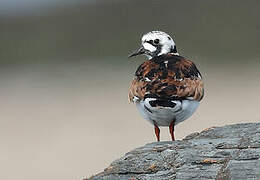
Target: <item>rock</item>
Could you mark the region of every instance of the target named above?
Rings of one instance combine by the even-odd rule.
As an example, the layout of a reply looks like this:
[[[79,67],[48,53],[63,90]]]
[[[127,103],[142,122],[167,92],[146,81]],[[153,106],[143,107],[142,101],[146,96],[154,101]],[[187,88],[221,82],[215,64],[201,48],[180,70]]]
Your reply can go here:
[[[246,124],[241,124],[229,125],[221,127],[216,127],[205,130],[200,133],[194,133],[181,140],[173,142],[154,142],[126,153],[126,155],[115,161],[107,168],[102,172],[89,178],[91,180],[152,180],[185,179],[197,179],[201,180],[206,179],[242,179],[240,180],[250,179],[255,180],[260,179],[260,123],[248,123]]]

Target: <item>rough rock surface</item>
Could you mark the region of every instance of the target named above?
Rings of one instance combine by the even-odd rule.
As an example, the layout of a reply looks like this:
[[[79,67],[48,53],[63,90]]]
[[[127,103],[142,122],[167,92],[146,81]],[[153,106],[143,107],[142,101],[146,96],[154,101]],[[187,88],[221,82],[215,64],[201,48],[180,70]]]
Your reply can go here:
[[[107,168],[102,172],[89,178],[92,180],[144,180],[148,179],[150,180],[187,179],[232,179],[236,180],[241,179],[260,180],[260,123],[249,123],[245,124],[238,124],[221,127],[216,127],[205,130],[200,133],[194,133],[179,141],[171,142],[154,142],[129,152],[126,155],[115,161]]]

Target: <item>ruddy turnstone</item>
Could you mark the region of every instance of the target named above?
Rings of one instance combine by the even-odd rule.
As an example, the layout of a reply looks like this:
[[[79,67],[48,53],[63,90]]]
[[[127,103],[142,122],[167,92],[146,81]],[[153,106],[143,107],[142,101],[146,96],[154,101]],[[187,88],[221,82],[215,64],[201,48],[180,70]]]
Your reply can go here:
[[[159,126],[168,126],[173,141],[175,140],[174,135],[174,126],[190,117],[194,113],[203,97],[204,91],[202,77],[199,71],[193,62],[179,55],[175,44],[172,38],[167,33],[160,31],[152,31],[142,36],[141,43],[141,47],[133,53],[128,56],[131,57],[144,54],[149,59],[140,65],[135,73],[135,76],[130,87],[129,97],[130,101],[135,103],[142,116],[147,120],[154,125],[155,134],[157,138],[157,141],[160,141],[160,131]]]

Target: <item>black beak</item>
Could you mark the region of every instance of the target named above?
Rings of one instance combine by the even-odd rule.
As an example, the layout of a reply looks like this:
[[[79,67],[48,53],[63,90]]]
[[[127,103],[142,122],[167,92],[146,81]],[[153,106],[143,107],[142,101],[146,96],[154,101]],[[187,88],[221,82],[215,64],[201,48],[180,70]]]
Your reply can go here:
[[[129,55],[128,58],[135,57],[133,56],[141,55],[145,53],[145,50],[143,46],[142,45],[139,49]]]

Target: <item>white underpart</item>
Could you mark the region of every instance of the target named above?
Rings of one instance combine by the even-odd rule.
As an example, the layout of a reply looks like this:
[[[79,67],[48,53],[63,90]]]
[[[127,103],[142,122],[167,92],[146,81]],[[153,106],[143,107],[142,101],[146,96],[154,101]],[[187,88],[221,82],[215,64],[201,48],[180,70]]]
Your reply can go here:
[[[189,118],[196,110],[199,105],[199,101],[189,100],[183,100],[182,102],[177,100],[172,102],[176,103],[176,105],[174,108],[166,107],[153,107],[152,108],[148,101],[155,100],[152,98],[146,98],[146,100],[144,101],[137,102],[136,105],[139,111],[143,117],[151,123],[153,124],[155,123],[159,126],[169,126],[174,119],[175,119],[175,125]],[[144,107],[146,106],[147,108]],[[149,110],[146,109],[148,108]]]

